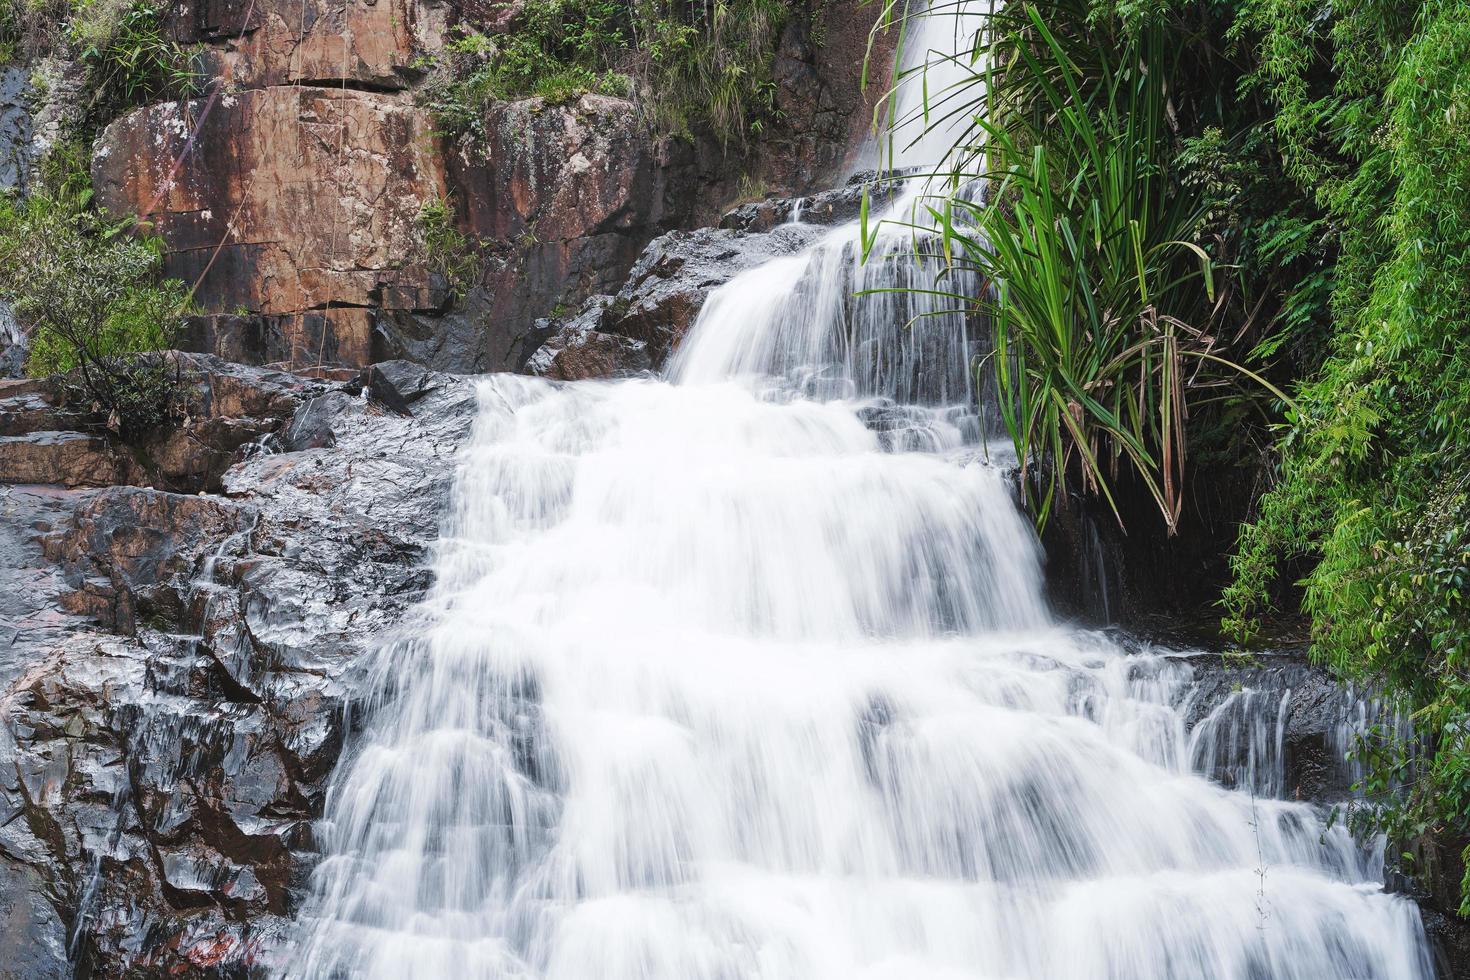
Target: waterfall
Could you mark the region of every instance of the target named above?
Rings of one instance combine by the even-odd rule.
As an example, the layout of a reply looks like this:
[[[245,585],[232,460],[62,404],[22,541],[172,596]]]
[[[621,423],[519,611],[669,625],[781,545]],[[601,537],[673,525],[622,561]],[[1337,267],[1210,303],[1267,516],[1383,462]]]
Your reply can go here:
[[[564,384],[517,376],[486,377],[436,563],[437,583],[408,638],[383,650],[363,727],[333,779],[318,836],[323,852],[286,978],[404,980],[877,980],[1158,978],[1430,978],[1417,908],[1383,890],[1382,843],[1358,841],[1313,805],[1283,799],[1276,703],[1242,694],[1192,734],[1185,722],[1192,670],[1184,661],[1055,622],[1043,598],[1038,545],[1001,468],[986,452],[969,378],[975,324],[910,295],[863,292],[933,273],[912,259],[909,235],[891,234],[861,263],[853,227],[736,278],[711,296],[665,379]],[[1211,778],[1223,766],[1240,775],[1228,786]]]

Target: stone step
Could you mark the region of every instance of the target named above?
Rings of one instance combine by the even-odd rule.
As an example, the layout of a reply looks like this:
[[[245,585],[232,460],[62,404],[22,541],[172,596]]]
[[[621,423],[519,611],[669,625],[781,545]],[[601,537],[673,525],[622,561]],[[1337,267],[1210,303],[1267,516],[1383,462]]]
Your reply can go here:
[[[0,483],[17,484],[55,484],[71,488],[104,486],[125,482],[132,463],[117,452],[105,437],[74,431],[34,431],[26,434],[0,436]]]
[[[0,398],[0,436],[19,436],[45,431],[86,430],[89,420],[87,414],[72,408],[57,406],[41,393],[23,393]]]

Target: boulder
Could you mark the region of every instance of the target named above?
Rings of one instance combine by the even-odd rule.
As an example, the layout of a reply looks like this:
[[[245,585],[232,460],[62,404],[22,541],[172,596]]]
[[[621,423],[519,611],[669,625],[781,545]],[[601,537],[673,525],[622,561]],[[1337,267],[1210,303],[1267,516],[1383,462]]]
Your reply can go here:
[[[528,373],[564,381],[569,381],[622,376],[651,370],[653,365],[645,342],[600,331],[599,327],[613,303],[612,297],[600,296],[589,299],[577,316],[561,326],[532,356],[526,367]]]
[[[709,293],[741,272],[780,256],[799,252],[822,232],[814,225],[782,224],[769,233],[751,234],[725,229],[700,229],[694,232],[672,231],[654,240],[644,250],[615,296],[598,315],[596,331],[622,336],[643,343],[651,365],[660,369],[697,317]]]

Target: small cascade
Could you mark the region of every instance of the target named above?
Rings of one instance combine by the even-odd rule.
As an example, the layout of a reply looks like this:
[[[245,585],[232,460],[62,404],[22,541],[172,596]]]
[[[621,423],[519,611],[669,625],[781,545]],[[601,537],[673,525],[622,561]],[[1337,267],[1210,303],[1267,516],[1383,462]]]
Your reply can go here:
[[[334,777],[318,835],[323,851],[296,951],[280,975],[303,980],[865,980],[1237,978],[1428,980],[1432,975],[1416,906],[1384,892],[1382,843],[1359,841],[1318,806],[1285,798],[1279,695],[1240,692],[1193,720],[1198,680],[1188,660],[1054,622],[1043,599],[1039,547],[1002,468],[985,462],[969,359],[984,346],[970,317],[888,289],[935,275],[908,234],[885,232],[864,264],[853,225],[736,278],[710,297],[665,378],[565,384],[505,375],[481,381],[477,424],[460,466],[432,592],[411,635],[380,652],[362,731]]]

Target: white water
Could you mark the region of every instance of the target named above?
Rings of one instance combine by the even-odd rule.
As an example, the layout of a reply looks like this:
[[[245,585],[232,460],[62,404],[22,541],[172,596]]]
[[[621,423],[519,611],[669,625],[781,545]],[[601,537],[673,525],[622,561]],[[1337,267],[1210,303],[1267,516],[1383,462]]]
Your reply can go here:
[[[805,254],[752,270],[712,296],[666,381],[568,384],[505,375],[485,379],[421,636],[385,651],[366,729],[334,779],[321,829],[325,854],[288,977],[400,980],[948,980],[952,978],[1302,978],[1429,978],[1416,908],[1381,890],[1382,859],[1310,806],[1225,789],[1199,773],[1229,771],[1258,794],[1283,792],[1276,704],[1242,694],[1189,733],[1190,670],[1184,663],[1054,623],[1042,600],[1038,548],[1001,472],[979,459],[963,316],[924,317],[888,295],[852,300],[853,289],[919,274],[901,259],[907,238],[879,246],[880,264],[857,264],[853,229],[840,229]]]

